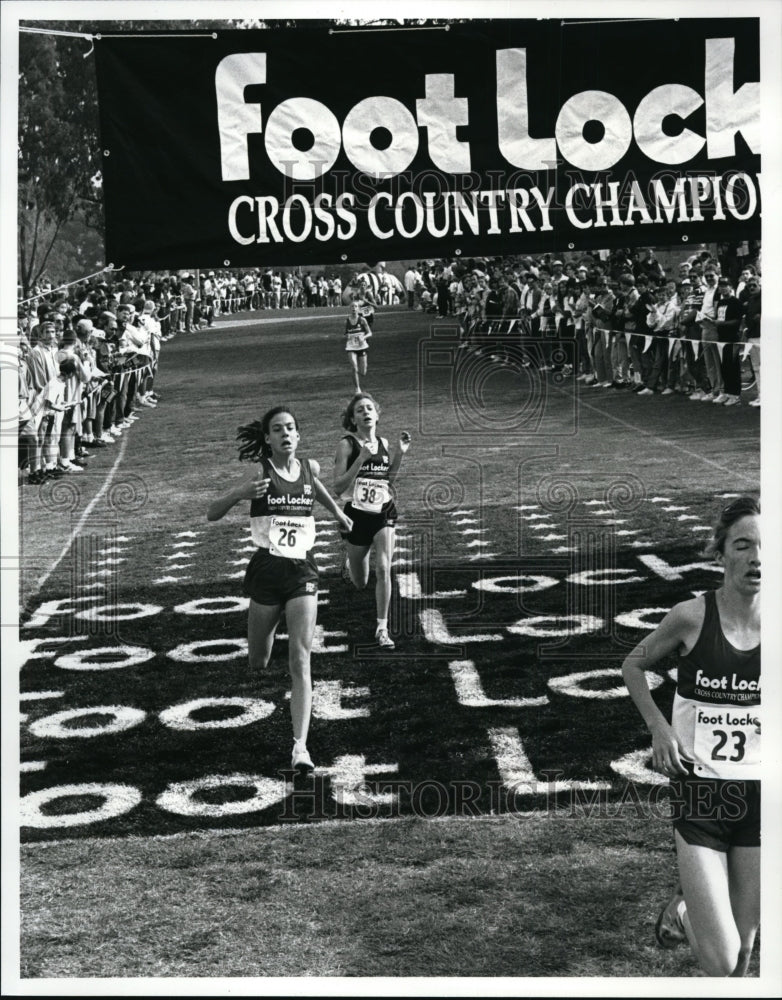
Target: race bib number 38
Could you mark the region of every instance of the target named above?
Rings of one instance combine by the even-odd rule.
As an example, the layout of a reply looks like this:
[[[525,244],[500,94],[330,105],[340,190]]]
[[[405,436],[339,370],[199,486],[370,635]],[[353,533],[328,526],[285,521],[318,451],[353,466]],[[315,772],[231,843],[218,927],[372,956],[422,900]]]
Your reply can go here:
[[[353,508],[372,513],[380,513],[390,497],[388,481],[378,480],[362,477],[358,477],[354,483]]]
[[[315,523],[313,517],[279,516],[272,516],[269,532],[270,550],[272,554],[291,559],[304,559],[307,553],[313,546],[315,539]]]
[[[694,750],[696,762],[695,773],[713,775],[721,779],[755,779],[760,777],[760,708],[756,707],[740,709],[724,707],[700,707],[696,708]]]

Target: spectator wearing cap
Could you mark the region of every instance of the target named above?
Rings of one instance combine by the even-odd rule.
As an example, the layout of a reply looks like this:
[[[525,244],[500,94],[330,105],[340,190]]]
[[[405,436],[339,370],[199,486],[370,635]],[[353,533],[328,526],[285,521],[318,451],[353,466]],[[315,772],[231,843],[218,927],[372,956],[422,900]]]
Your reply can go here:
[[[718,279],[718,288],[715,300],[715,324],[721,352],[721,374],[724,390],[723,394],[715,398],[714,403],[730,406],[739,404],[741,392],[741,364],[738,345],[741,308],[727,277],[721,275]]]
[[[750,401],[749,406],[757,407],[761,406],[761,380],[760,376],[761,364],[761,349],[760,345],[761,325],[761,282],[759,277],[754,274],[747,278],[746,285],[746,299],[744,304],[742,322],[742,330],[747,342],[751,347],[750,357],[755,379],[757,394],[756,398]]]
[[[671,341],[676,331],[680,306],[676,282],[672,280],[666,284],[665,291],[659,294],[654,291],[650,292],[653,298],[648,324],[653,340],[650,350],[651,354],[651,366],[643,388],[638,395],[650,395],[662,388],[662,393],[668,395],[673,392],[676,382],[676,371],[678,367],[678,352],[674,359]]]
[[[718,333],[716,322],[716,301],[718,294],[718,275],[713,265],[709,265],[704,272],[705,289],[700,310],[696,318],[700,324],[702,344],[707,375],[711,389],[702,400],[713,402],[724,394],[724,386],[719,349],[717,345]],[[692,262],[695,271],[696,262]]]

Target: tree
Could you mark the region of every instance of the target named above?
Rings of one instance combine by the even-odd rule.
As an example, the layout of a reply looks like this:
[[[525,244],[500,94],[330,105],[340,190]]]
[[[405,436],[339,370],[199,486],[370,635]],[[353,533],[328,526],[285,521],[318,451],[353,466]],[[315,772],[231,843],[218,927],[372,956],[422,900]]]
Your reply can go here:
[[[94,225],[102,215],[102,202],[96,189],[100,166],[94,68],[91,60],[84,60],[85,41],[75,38],[22,34],[20,40],[19,117],[19,271],[23,294],[27,295],[44,273],[63,226],[79,214]]]

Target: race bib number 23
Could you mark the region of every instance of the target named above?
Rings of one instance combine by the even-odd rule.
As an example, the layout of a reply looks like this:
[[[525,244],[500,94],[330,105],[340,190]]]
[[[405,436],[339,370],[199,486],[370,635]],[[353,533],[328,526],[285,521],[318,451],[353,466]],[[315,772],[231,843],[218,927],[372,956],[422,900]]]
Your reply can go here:
[[[721,779],[754,779],[760,777],[760,707],[741,708],[720,707],[698,707],[696,711],[694,751],[696,762],[695,773],[710,773]]]

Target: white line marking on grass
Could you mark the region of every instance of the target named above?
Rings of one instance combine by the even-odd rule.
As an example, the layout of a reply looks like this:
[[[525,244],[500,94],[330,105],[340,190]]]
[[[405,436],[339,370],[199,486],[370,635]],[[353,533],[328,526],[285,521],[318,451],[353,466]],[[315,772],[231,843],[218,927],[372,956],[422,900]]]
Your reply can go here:
[[[177,538],[190,537],[197,537],[201,532],[185,531],[183,532],[174,533],[173,537]]]
[[[652,546],[654,544],[650,541],[646,540],[635,540],[630,543],[630,547],[635,548],[644,548]]]
[[[462,536],[477,535],[485,533],[486,529],[479,529],[471,528],[469,529],[464,529],[460,532],[459,532]]]
[[[60,698],[64,697],[65,691],[51,691],[44,691],[24,692],[20,693],[20,701],[29,701]]]
[[[713,528],[703,525],[698,526],[691,526],[691,530],[695,532],[711,532]]]
[[[577,551],[576,547],[560,546],[551,549],[551,553],[561,553],[572,552]]]
[[[689,509],[687,506],[680,506],[673,505],[662,508],[665,512],[672,512],[685,511]]]
[[[174,577],[176,576],[165,576],[151,581],[156,585],[171,583],[176,583],[186,581],[192,578],[188,576]]]
[[[449,645],[457,645],[465,643],[502,641],[504,636],[497,634],[451,635],[441,612],[433,609],[423,609],[420,614],[420,618],[425,639],[431,643]]]
[[[481,552],[483,553],[473,554],[468,557],[470,561],[474,561],[480,559],[484,559],[499,558],[500,553],[490,552]]]
[[[518,505],[513,508],[518,511],[533,510],[538,510],[540,505],[536,504],[529,504],[525,505]]]
[[[242,559],[227,562],[229,566],[245,566],[249,563],[247,559],[242,558]]]
[[[622,529],[616,532],[616,536],[627,536],[636,535],[640,533],[641,529],[637,529],[633,530],[629,529]]]
[[[473,509],[460,509],[452,512],[452,516],[473,515],[476,513]]]
[[[234,552],[237,553],[255,552],[257,548],[253,543],[253,545],[245,546],[244,547],[235,549]]]
[[[226,579],[242,579],[245,575],[245,571],[243,570],[237,573],[229,574],[225,574],[224,577]]]
[[[649,498],[649,502],[656,503],[670,503],[672,498],[662,497],[657,497]]]
[[[67,554],[90,514],[94,508],[107,491],[116,474],[124,456],[127,445],[127,439],[122,439],[118,454],[102,485],[99,490],[84,510],[78,522],[70,534],[62,550],[50,567],[36,582],[33,594],[38,595],[48,580]],[[119,536],[116,541],[131,541],[127,537]]]
[[[22,762],[19,769],[21,773],[38,772],[44,770],[47,766],[47,761],[28,761],[26,762]]]
[[[552,515],[548,514],[530,514],[526,516],[526,520],[551,520]]]
[[[81,586],[83,590],[93,590],[97,589],[101,590],[105,590],[105,584],[100,582],[96,582],[85,584],[83,583]]]
[[[200,543],[188,541],[184,541],[182,542],[172,543],[172,548],[175,549],[196,547]],[[189,555],[191,553],[186,553]]]
[[[752,483],[756,483],[756,478],[736,471],[735,467],[728,467],[705,457],[702,453],[692,451],[667,438],[640,427],[613,415],[598,407],[580,400],[580,407],[592,410],[604,417],[644,437],[660,443],[664,448],[672,448],[733,477],[737,477]],[[661,498],[652,499],[652,502],[671,502],[671,498]]]
[[[547,524],[539,524],[537,525],[529,525],[527,530],[536,531],[549,531],[553,525]]]
[[[627,523],[627,519],[619,519],[613,518],[606,521],[605,523],[609,525],[614,525]]]
[[[598,500],[594,499],[594,500],[583,501],[584,506],[604,506],[606,501]]]
[[[474,524],[478,523],[477,519],[473,518],[463,518],[456,521],[455,524],[457,525]]]
[[[128,542],[132,541],[132,537],[122,536],[117,536],[113,541],[120,542]],[[118,456],[118,462],[120,457],[122,456]],[[124,442],[123,445],[124,448]]]
[[[742,494],[732,493],[724,493],[717,496],[724,499],[733,498],[739,498]]]
[[[488,736],[501,778],[505,787],[514,794],[546,794],[573,789],[608,790],[612,788],[611,782],[571,781],[538,781],[525,751],[517,728],[513,727],[488,729]]]
[[[540,536],[540,540],[546,541],[563,540],[567,538],[566,535],[551,533],[551,534]]]
[[[194,558],[195,553],[189,552],[177,552],[166,555],[165,558],[170,561],[175,560],[190,560]]]
[[[677,521],[696,520],[700,519],[696,515],[692,515],[682,514],[677,517]]]

